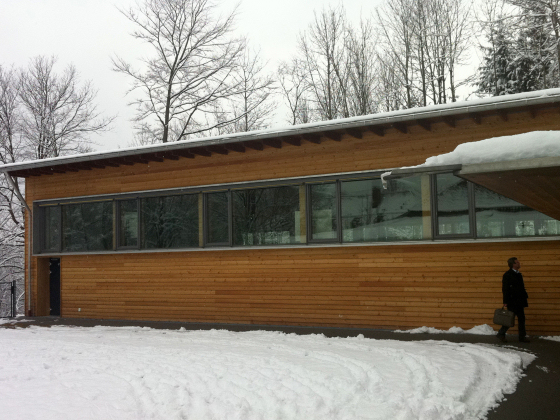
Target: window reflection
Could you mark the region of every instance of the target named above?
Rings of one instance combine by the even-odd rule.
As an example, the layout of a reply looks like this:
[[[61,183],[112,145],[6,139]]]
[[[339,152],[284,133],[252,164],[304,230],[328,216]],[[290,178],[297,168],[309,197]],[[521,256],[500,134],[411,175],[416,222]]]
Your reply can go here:
[[[150,249],[155,248],[177,248],[198,246],[199,230],[198,199],[198,195],[192,194],[190,195],[182,195],[155,197],[150,197],[142,199],[142,247]]]
[[[477,229],[477,236],[482,238],[487,237],[506,237],[537,236],[556,235],[560,234],[560,222],[504,196],[500,195],[481,186],[474,185]]]
[[[343,242],[379,241],[417,240],[430,236],[424,234],[422,200],[422,190],[420,177],[388,182],[388,188],[384,189],[380,179],[373,179],[353,181],[344,181],[341,185]]]
[[[46,250],[54,251],[59,250],[60,246],[61,220],[61,210],[60,206],[51,206],[49,207],[45,207],[44,211],[45,223],[45,228],[44,245]]]
[[[113,248],[113,204],[110,200],[105,202],[70,204],[62,206],[63,232],[63,251],[90,251],[109,250]]]
[[[229,244],[229,228],[228,205],[228,193],[226,192],[207,193],[207,244]]]
[[[337,239],[337,208],[336,183],[326,183],[324,184],[314,184],[310,186],[311,220],[311,239],[316,240],[330,240]]]
[[[468,185],[467,181],[451,174],[437,174],[436,181],[437,190],[436,194],[437,204],[437,227],[439,235],[462,235],[470,233],[469,210]]]
[[[124,247],[134,247],[138,246],[138,204],[136,199],[131,200],[118,201],[119,211],[119,246]]]
[[[290,244],[301,242],[299,190],[299,186],[283,186],[285,187],[263,188],[236,191],[232,191],[233,207],[233,213],[234,245],[248,246],[253,245]]]

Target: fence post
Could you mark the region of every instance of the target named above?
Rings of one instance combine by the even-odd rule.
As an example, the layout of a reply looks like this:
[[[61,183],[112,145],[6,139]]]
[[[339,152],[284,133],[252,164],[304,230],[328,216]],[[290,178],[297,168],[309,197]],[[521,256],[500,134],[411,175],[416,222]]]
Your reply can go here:
[[[16,281],[12,281],[11,284],[11,316],[13,319],[16,315]]]

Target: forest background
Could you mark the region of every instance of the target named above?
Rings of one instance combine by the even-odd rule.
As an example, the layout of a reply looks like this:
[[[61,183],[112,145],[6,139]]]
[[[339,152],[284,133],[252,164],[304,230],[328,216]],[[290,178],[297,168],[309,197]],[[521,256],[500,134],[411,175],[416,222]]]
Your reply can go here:
[[[47,47],[21,65],[8,61],[0,48],[0,164],[4,164],[111,148],[144,145],[358,116],[488,96],[502,95],[560,87],[560,0],[381,0],[374,2],[351,1],[337,4],[316,0],[301,9],[271,2],[266,13],[290,12],[290,17],[282,22],[286,31],[275,30],[274,47],[259,45],[269,31],[261,11],[230,0],[139,0],[135,2],[115,0],[103,23],[108,27],[116,25],[130,35],[124,35],[130,44],[107,40],[110,44],[68,49],[67,58],[100,48],[123,90],[114,90],[112,99],[100,100],[98,86],[115,82],[84,79],[72,60],[64,63]],[[0,179],[0,282],[17,281],[17,312],[23,312],[23,222],[25,209],[15,196],[25,188],[23,179]],[[23,31],[47,20],[34,15],[36,1],[13,2],[6,0],[5,9],[24,8],[30,19],[16,22]],[[260,25],[261,36],[243,33],[242,16],[248,10],[253,12],[251,22]],[[8,315],[9,287],[0,283],[0,316]],[[99,105],[123,100],[129,104],[113,114],[103,111]],[[9,42],[8,56],[20,54],[17,39]],[[51,25],[48,32],[64,32],[64,26]]]

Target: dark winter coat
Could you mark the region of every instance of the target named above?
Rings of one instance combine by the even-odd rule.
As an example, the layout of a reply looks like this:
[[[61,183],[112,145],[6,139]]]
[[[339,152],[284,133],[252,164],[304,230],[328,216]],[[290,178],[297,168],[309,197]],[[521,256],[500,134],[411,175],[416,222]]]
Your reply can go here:
[[[511,269],[504,273],[502,283],[503,299],[503,303],[508,305],[508,307],[512,306],[521,307],[528,307],[528,295],[526,291],[521,273],[516,272],[512,269]]]

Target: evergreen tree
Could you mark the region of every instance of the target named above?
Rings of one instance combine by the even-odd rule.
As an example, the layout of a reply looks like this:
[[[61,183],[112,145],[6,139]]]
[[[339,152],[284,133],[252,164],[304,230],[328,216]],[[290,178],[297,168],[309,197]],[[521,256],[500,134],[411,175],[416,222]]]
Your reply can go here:
[[[493,96],[497,96],[514,93],[518,93],[516,80],[517,76],[515,70],[514,60],[513,43],[511,35],[503,24],[499,23],[490,28],[488,38],[490,45],[489,47],[483,47],[485,53],[482,64],[479,68],[476,84],[478,88],[476,93],[487,94]]]

